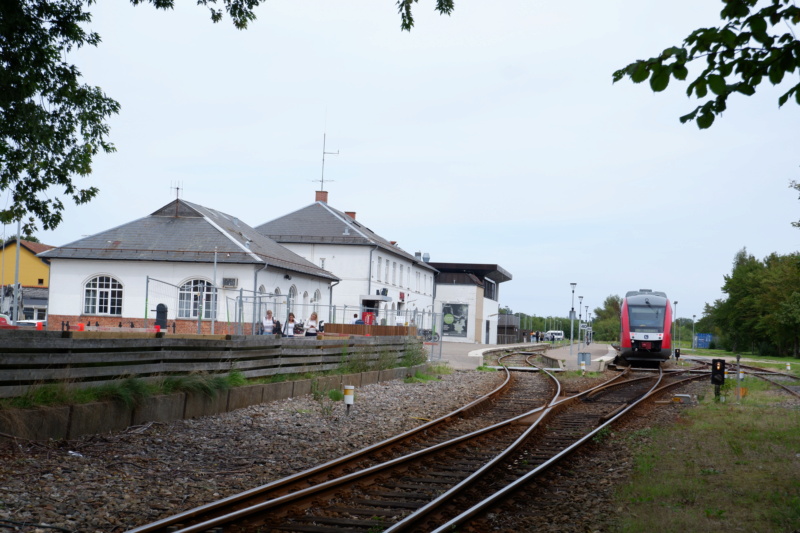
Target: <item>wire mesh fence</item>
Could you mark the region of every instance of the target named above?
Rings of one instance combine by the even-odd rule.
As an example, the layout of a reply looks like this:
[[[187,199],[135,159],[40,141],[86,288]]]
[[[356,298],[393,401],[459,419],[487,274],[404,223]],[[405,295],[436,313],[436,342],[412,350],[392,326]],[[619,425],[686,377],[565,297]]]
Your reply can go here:
[[[394,309],[379,309],[354,305],[331,306],[312,300],[299,302],[287,295],[249,291],[244,289],[232,290],[221,289],[204,280],[192,280],[181,286],[149,277],[146,282],[145,317],[145,328],[151,322],[164,328],[183,333],[206,333],[247,335],[262,333],[262,323],[267,311],[271,311],[274,318],[285,324],[291,312],[301,329],[313,313],[317,314],[322,332],[326,324],[361,324],[373,326],[403,326],[416,329],[416,334],[426,342],[439,343],[446,328],[442,314],[422,310]]]

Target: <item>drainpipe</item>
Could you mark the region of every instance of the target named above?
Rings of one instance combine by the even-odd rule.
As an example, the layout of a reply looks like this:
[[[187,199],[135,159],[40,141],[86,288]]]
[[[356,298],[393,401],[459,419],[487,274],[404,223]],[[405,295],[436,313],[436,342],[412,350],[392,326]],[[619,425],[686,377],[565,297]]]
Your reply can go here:
[[[332,291],[334,286],[338,285],[341,281],[335,281],[329,285],[329,310],[328,321],[335,321],[335,318],[331,319],[331,314],[333,310],[332,301]]]
[[[259,269],[254,269],[254,275],[253,304],[253,321],[251,327],[251,334],[255,335],[255,324],[258,317],[256,315],[256,308],[255,299],[257,294],[258,284],[258,274],[268,268],[269,264],[265,260],[264,266]]]
[[[379,248],[376,244],[374,248],[370,250],[370,254],[369,259],[370,259],[369,263],[368,286],[367,296],[372,294],[371,286],[372,272],[372,267],[373,263],[372,259],[374,251],[375,251]]]

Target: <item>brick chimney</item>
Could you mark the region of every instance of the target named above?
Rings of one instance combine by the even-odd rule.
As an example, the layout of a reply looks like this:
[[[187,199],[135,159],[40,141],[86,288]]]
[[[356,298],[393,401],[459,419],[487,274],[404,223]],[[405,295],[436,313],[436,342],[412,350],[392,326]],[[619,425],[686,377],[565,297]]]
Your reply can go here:
[[[356,212],[352,211],[346,211],[345,214],[354,220],[356,219]]]
[[[315,202],[320,202],[327,203],[328,201],[328,192],[326,191],[316,191],[315,194]]]

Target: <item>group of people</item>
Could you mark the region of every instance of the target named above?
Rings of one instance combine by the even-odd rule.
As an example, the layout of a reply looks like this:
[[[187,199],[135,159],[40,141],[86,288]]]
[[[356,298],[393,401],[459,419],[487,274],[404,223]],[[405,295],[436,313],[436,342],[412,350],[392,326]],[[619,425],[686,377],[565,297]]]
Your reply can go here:
[[[303,331],[296,322],[294,313],[289,313],[286,323],[281,326],[280,322],[274,318],[271,310],[267,310],[266,315],[262,322],[262,334],[266,335],[277,334],[288,337],[294,337]],[[309,318],[304,325],[304,335],[308,337],[316,337],[321,326],[316,312],[312,312]]]

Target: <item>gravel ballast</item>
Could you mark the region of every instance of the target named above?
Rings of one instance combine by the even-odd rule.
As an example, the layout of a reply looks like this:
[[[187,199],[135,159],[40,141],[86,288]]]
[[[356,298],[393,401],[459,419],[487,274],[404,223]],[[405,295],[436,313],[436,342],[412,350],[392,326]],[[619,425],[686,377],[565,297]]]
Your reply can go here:
[[[427,383],[385,382],[357,389],[355,404],[347,415],[343,403],[307,396],[245,408],[218,416],[138,426],[119,433],[92,436],[73,441],[41,443],[4,440],[0,444],[0,531],[46,532],[56,530],[88,532],[121,532],[315,466],[412,428],[457,409],[500,385],[501,373],[458,371]],[[629,478],[632,466],[630,454],[619,446],[596,445],[574,455],[567,470],[553,470],[541,486],[540,514],[523,518],[520,531],[533,528],[548,531],[607,531],[613,529],[613,512],[609,513],[615,487]],[[619,432],[647,424],[670,423],[684,407],[671,405],[651,409],[651,419],[622,423]],[[570,389],[583,389],[602,379],[570,381]],[[496,523],[497,530],[504,530],[509,524]]]
[[[348,416],[343,402],[333,402],[327,398],[315,400],[311,395],[246,408],[217,416],[138,426],[118,433],[85,437],[78,440],[46,443],[3,440],[0,444],[0,531],[53,531],[45,525],[78,532],[120,532],[295,473],[375,443],[453,411],[500,385],[500,373],[458,372],[441,376],[441,381],[407,384],[399,379],[359,388]]]

